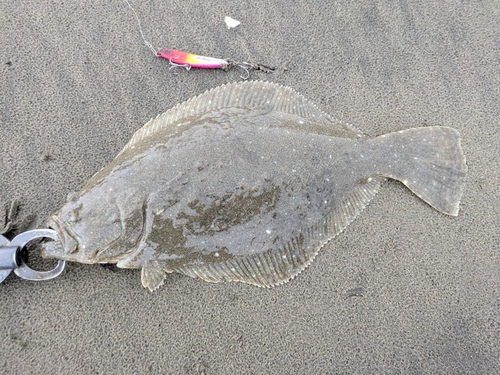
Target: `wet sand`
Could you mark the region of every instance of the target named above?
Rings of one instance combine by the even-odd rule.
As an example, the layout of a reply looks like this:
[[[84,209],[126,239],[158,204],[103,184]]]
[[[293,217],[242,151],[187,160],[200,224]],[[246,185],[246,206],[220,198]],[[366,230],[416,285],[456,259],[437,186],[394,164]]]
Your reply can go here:
[[[396,181],[386,182],[370,205],[346,230],[326,246],[309,268],[284,286],[265,289],[239,283],[213,284],[176,274],[168,275],[164,286],[153,294],[141,286],[139,270],[123,270],[110,266],[72,264],[55,280],[37,283],[10,276],[0,286],[0,373],[9,374],[150,374],[183,374],[500,373],[500,149],[500,4],[494,2],[422,1],[416,3],[299,1],[169,2],[134,2],[146,36],[156,48],[169,47],[210,56],[255,62],[277,67],[276,73],[252,72],[250,79],[267,80],[294,88],[326,112],[373,136],[419,126],[444,125],[460,130],[469,171],[459,217],[441,215]],[[49,215],[120,151],[132,134],[152,117],[191,97],[219,85],[240,80],[241,71],[180,70],[171,75],[167,61],[156,58],[142,42],[133,13],[124,2],[24,2],[5,0],[0,5],[0,200],[5,206],[16,197],[23,203],[18,216],[36,215],[29,228],[42,227]],[[50,268],[55,262],[43,261],[33,253],[29,265]],[[226,29],[225,15],[242,22],[236,29]]]

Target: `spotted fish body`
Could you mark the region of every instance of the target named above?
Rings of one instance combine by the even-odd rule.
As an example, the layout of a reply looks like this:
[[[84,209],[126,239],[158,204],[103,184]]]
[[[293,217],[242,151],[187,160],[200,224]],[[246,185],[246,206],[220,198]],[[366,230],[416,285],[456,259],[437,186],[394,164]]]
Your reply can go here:
[[[44,244],[43,256],[85,263],[109,262],[124,268],[142,268],[142,283],[152,291],[164,282],[165,273],[176,272],[208,281],[240,281],[260,286],[273,286],[290,280],[310,264],[322,246],[348,226],[370,201],[386,178],[399,180],[425,201],[443,213],[456,216],[467,170],[458,132],[448,127],[431,127],[411,129],[372,138],[367,137],[348,125],[332,119],[291,89],[267,82],[245,82],[221,86],[176,106],[140,128],[114,160],[91,178],[79,193],[70,195],[66,204],[48,220],[48,226],[56,230],[61,240]]]

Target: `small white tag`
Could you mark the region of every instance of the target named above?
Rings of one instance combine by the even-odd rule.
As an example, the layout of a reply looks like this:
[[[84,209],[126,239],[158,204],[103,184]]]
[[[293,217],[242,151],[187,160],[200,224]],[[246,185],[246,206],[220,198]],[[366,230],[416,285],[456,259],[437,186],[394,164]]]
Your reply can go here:
[[[241,22],[232,18],[228,16],[226,16],[224,20],[228,28],[228,29],[233,28],[238,26]]]

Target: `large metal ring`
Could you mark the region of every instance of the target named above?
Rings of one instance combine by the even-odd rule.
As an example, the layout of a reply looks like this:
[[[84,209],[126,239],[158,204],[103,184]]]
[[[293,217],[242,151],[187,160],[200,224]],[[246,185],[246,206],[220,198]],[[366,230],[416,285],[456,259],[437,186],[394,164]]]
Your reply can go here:
[[[21,264],[19,268],[14,269],[15,274],[20,277],[27,280],[37,281],[50,280],[60,275],[64,269],[66,262],[63,260],[59,260],[57,265],[53,270],[47,271],[36,271],[30,268],[24,263]],[[22,248],[29,242],[38,238],[50,238],[56,241],[58,240],[57,232],[51,229],[36,229],[19,234],[10,242],[11,246],[15,246]]]

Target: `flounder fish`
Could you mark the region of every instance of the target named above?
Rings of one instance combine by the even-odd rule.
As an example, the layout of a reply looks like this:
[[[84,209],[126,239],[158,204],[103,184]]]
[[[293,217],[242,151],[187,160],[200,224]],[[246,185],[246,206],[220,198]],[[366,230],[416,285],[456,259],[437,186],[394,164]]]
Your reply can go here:
[[[66,204],[49,219],[47,225],[57,231],[59,240],[43,244],[42,256],[86,263],[116,263],[119,268],[142,268],[142,285],[153,291],[163,283],[167,273],[176,272],[211,282],[238,281],[268,288],[288,281],[306,268],[324,245],[348,226],[373,198],[386,178],[397,179],[423,200],[444,214],[457,216],[467,170],[458,132],[452,128],[437,126],[410,129],[375,137],[368,137],[349,125],[331,118],[292,89],[271,83],[255,81],[223,85],[178,105],[152,120],[138,130],[112,162],[94,175],[79,192],[70,195]]]

